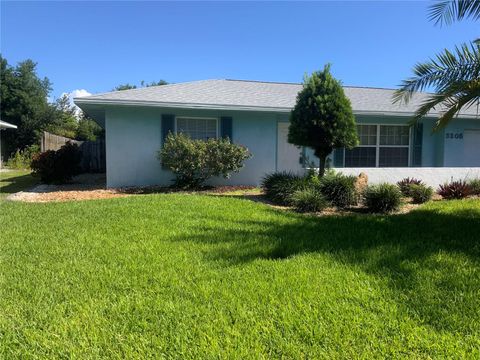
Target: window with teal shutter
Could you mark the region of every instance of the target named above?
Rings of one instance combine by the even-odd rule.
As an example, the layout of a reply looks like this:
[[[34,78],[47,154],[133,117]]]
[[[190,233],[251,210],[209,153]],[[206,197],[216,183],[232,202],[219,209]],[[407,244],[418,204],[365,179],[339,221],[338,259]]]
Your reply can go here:
[[[413,128],[413,138],[412,155],[412,159],[411,166],[416,167],[421,167],[422,165],[422,153],[423,131],[423,124],[421,123],[417,123]]]
[[[162,114],[161,134],[162,138],[162,146],[169,132],[174,133],[175,131],[175,116],[171,114]]]
[[[335,148],[333,152],[333,165],[335,168],[339,168],[344,167],[344,148]]]
[[[167,136],[170,132],[173,133],[175,132],[175,116],[171,114],[162,114],[161,119],[161,127],[162,147],[164,143]],[[166,169],[166,167],[162,165],[162,169]]]
[[[223,138],[227,137],[231,140],[229,141],[233,141],[232,134],[232,117],[221,117],[220,120],[220,136]]]

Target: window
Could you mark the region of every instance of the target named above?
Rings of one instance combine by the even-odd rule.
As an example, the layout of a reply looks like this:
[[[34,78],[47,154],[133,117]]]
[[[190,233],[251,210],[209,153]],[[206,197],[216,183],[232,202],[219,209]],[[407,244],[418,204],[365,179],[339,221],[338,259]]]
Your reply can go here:
[[[187,135],[191,138],[195,140],[207,140],[210,138],[217,138],[217,119],[213,118],[205,118],[183,117],[177,117],[176,122],[176,133],[183,133]]]
[[[344,163],[344,167],[408,167],[409,163],[410,130],[408,126],[398,125],[357,125],[357,129],[360,141],[359,146],[351,150],[345,150]]]

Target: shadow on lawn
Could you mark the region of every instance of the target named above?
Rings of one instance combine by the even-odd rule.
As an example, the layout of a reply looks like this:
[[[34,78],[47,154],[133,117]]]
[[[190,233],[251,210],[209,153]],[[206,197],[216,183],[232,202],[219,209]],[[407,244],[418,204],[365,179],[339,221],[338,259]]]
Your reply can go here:
[[[191,240],[219,244],[204,255],[215,260],[223,260],[229,265],[238,265],[258,259],[286,259],[298,254],[315,252],[325,254],[342,263],[352,265],[387,282],[392,292],[392,298],[402,306],[406,306],[406,311],[415,318],[419,318],[437,329],[457,331],[464,327],[463,331],[472,332],[471,323],[478,319],[477,309],[479,302],[473,294],[480,286],[479,270],[480,266],[480,209],[467,208],[451,213],[444,213],[423,207],[407,214],[386,216],[340,216],[312,217],[276,211],[276,215],[283,218],[281,222],[274,221],[268,216],[263,219],[239,219],[230,228],[235,230],[223,230],[216,227],[204,227]],[[266,214],[276,210],[265,209]],[[219,217],[219,221],[232,221]]]
[[[2,174],[0,177],[0,193],[7,195],[15,193],[20,191],[24,191],[32,187],[38,183],[38,179],[37,179],[30,174],[23,175],[12,177],[7,177]]]

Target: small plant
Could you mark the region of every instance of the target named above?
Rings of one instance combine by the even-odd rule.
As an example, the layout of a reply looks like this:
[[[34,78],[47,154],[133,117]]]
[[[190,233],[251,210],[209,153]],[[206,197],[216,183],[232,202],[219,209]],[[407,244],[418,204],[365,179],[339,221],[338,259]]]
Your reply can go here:
[[[316,189],[312,187],[295,191],[290,198],[290,202],[297,212],[317,212],[322,210],[328,206],[329,204],[325,197]]]
[[[439,189],[437,191],[438,194],[442,196],[442,198],[447,199],[461,199],[465,198],[472,193],[472,189],[471,189],[469,184],[462,180],[458,181],[455,181],[441,185],[439,185]]]
[[[22,150],[18,150],[13,154],[10,157],[5,164],[7,168],[14,169],[29,169],[34,155],[40,152],[39,146],[35,144],[36,145],[31,145]]]
[[[409,195],[411,196],[413,203],[417,204],[421,204],[431,200],[431,199],[433,195],[433,188],[426,186],[423,184],[413,184],[409,186]]]
[[[470,186],[471,194],[471,195],[475,195],[480,196],[480,180],[478,177],[477,179],[473,179],[469,181],[468,185]]]
[[[70,181],[72,177],[80,173],[80,163],[82,155],[78,145],[68,142],[57,151],[49,150],[42,153],[36,154],[33,158],[31,165],[34,174],[40,176],[41,181],[45,183],[64,183]]]
[[[355,184],[356,180],[356,176],[347,176],[340,174],[335,174],[331,175],[326,175],[321,179],[319,188],[324,197],[335,206],[340,208],[344,208],[357,205],[359,198]]]
[[[268,199],[275,203],[282,205],[289,205],[291,202],[291,197],[295,191],[308,188],[309,187],[313,187],[313,181],[308,177],[304,177],[288,172],[277,172],[266,175],[263,179],[261,185],[267,199]]]
[[[423,185],[423,181],[413,178],[411,178],[407,177],[398,182],[397,183],[398,186],[402,194],[407,197],[410,197],[411,195],[410,189],[411,185]]]
[[[364,201],[365,205],[369,211],[379,213],[387,213],[398,210],[402,203],[402,194],[397,186],[390,184],[385,183],[377,185],[371,185],[366,188],[364,195]]]
[[[204,185],[204,183],[212,177],[221,176],[225,178],[229,178],[233,172],[238,172],[242,169],[244,161],[252,156],[245,147],[231,143],[229,139],[219,138],[221,139],[194,140],[183,134],[175,134],[169,133],[161,150],[159,151],[158,156],[163,165],[173,172],[176,176],[174,187],[183,188],[198,188]]]

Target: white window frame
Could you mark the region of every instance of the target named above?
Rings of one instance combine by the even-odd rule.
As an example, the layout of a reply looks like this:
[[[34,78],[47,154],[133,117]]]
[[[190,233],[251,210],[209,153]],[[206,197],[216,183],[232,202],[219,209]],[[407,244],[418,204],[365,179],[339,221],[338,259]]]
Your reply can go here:
[[[366,126],[376,126],[376,145],[359,145],[356,147],[375,148],[376,150],[375,168],[378,168],[379,166],[380,148],[400,148],[398,147],[408,148],[408,167],[412,166],[411,165],[411,155],[412,133],[412,128],[413,127],[409,126],[409,145],[380,145],[380,126],[395,126],[400,127],[400,126],[404,127],[409,125],[401,124],[389,124],[381,123],[383,124],[373,123],[362,123],[357,125],[361,126],[365,125]],[[345,167],[345,163],[346,159],[345,149],[343,149],[344,153],[343,158],[343,167]]]
[[[175,134],[177,134],[178,133],[177,128],[178,119],[190,119],[209,120],[215,120],[216,126],[216,138],[217,140],[220,136],[220,129],[219,118],[213,117],[206,117],[186,116],[175,116]]]

